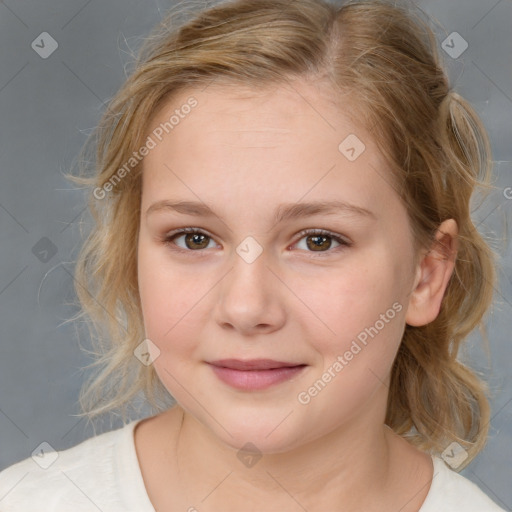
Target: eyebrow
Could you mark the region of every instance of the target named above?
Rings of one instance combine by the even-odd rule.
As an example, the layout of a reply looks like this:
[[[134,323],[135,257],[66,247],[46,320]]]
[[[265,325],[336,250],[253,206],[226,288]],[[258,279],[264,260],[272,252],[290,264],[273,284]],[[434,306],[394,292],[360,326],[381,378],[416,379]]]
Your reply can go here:
[[[303,203],[287,203],[278,205],[274,213],[274,222],[276,223],[317,214],[335,214],[344,213],[350,215],[355,215],[369,217],[376,220],[377,216],[369,210],[343,201],[333,200],[335,201],[327,201]],[[153,212],[169,210],[188,215],[208,217],[215,216],[223,220],[220,216],[214,213],[205,203],[192,201],[178,201],[174,202],[167,200],[161,200],[151,205],[146,211],[146,216]]]

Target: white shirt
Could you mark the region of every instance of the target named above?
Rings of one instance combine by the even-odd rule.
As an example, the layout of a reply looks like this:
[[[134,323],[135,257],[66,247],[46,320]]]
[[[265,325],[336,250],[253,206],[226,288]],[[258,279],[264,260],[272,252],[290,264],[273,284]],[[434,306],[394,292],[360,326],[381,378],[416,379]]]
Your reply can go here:
[[[36,510],[47,512],[127,512],[155,512],[145,488],[135,448],[133,429],[140,420],[134,420],[121,428],[92,437],[73,447],[59,452],[48,452],[25,459],[0,472],[0,512],[32,512]],[[506,512],[498,506],[472,482],[449,468],[440,457],[432,456],[434,467],[434,476],[427,496],[419,512]]]

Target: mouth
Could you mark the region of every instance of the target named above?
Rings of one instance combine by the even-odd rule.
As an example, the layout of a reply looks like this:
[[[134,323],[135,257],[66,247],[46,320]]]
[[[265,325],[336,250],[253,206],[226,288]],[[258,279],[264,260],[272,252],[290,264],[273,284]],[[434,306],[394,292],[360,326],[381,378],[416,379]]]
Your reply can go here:
[[[305,366],[300,363],[285,362],[268,359],[236,360],[238,359],[225,359],[221,360],[213,361],[208,364],[218,367],[227,368],[237,370],[251,371],[264,370],[269,370],[283,368],[288,368],[300,366]]]
[[[267,359],[239,360],[233,358],[214,361],[208,363],[211,367],[215,375],[223,382],[237,389],[247,391],[264,389],[277,384],[285,382],[301,373],[307,365],[299,363],[285,362]]]

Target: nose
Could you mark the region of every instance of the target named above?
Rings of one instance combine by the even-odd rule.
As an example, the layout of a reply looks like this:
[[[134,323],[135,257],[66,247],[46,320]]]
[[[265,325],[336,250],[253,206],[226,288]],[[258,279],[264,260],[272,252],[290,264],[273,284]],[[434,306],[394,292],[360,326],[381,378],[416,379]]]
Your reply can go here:
[[[285,288],[275,274],[276,270],[271,271],[269,266],[270,262],[264,250],[254,261],[248,262],[238,254],[234,254],[232,267],[219,285],[214,312],[214,317],[216,321],[223,329],[236,331],[247,336],[272,332],[281,328],[285,322]]]

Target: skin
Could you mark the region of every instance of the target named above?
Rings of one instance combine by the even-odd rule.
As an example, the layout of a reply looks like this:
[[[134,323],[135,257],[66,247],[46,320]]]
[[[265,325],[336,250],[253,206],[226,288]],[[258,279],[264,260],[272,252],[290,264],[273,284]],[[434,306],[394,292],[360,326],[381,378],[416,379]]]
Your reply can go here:
[[[157,510],[241,511],[278,510],[418,511],[427,494],[432,476],[432,460],[384,425],[390,372],[406,323],[420,326],[435,319],[455,262],[457,226],[453,218],[442,223],[436,237],[447,249],[424,251],[416,265],[409,219],[370,133],[353,121],[342,103],[335,109],[328,99],[334,95],[326,87],[303,80],[268,89],[246,90],[215,84],[204,90],[192,88],[171,99],[152,120],[153,127],[164,121],[193,94],[199,105],[145,157],[138,252],[138,277],[146,335],[161,351],[153,364],[160,379],[178,405],[137,425],[135,444],[148,495]],[[260,391],[237,391],[219,380],[206,362],[223,358],[266,358],[308,365],[297,377]],[[364,329],[373,325],[396,302],[401,310],[308,404],[299,403],[297,395],[311,387]],[[315,214],[275,224],[272,213],[280,203],[340,200],[368,209],[375,217],[344,212]],[[216,213],[209,218],[162,210],[145,215],[150,206],[160,200],[201,201]],[[353,244],[346,247],[327,237],[322,251],[311,250],[313,234],[301,235],[302,229],[329,229]],[[365,143],[365,151],[351,162],[337,148],[350,133]],[[235,251],[249,235],[257,241],[263,252],[250,264]],[[194,226],[209,235],[204,244],[182,234],[166,244],[164,239],[172,230]],[[238,450],[250,441],[263,456],[250,468],[237,459]]]

